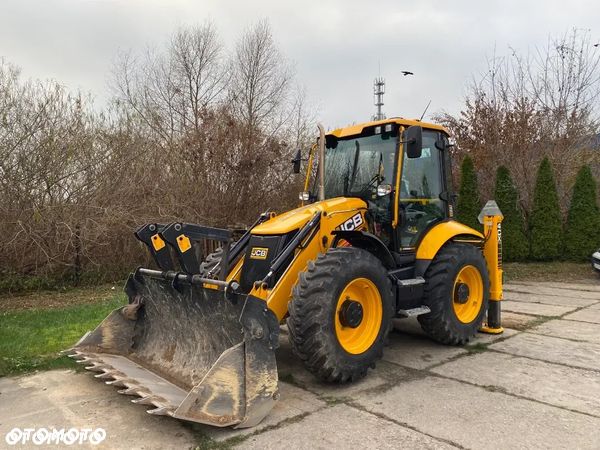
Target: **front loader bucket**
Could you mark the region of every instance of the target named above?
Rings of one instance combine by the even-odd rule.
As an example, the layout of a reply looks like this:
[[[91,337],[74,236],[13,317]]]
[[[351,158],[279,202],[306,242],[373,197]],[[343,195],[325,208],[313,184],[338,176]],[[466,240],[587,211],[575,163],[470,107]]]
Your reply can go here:
[[[274,349],[277,345],[279,327],[275,316],[260,298],[238,294],[230,294],[226,297],[223,290],[206,288],[199,284],[174,282],[138,273],[130,276],[125,289],[129,297],[129,304],[112,312],[96,329],[88,333],[68,352],[71,357],[86,365],[86,369],[98,372],[96,377],[121,388],[120,393],[139,397],[132,402],[154,406],[147,412],[218,426],[250,427],[256,425],[269,413],[278,397],[277,372]]]

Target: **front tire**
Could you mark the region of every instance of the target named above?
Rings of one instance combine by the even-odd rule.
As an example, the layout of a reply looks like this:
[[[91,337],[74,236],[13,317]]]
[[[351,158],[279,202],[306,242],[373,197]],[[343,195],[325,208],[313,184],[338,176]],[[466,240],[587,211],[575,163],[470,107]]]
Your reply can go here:
[[[481,326],[488,308],[489,296],[489,277],[485,260],[480,250],[473,245],[454,243],[447,243],[438,253],[427,270],[425,275],[426,283],[424,289],[424,304],[430,308],[431,312],[418,317],[421,326],[425,333],[440,343],[453,345],[462,345],[468,342],[475,334]]]
[[[394,311],[391,283],[380,260],[365,250],[354,247],[329,249],[326,254],[319,255],[314,262],[309,262],[307,270],[301,274],[293,292],[293,297],[288,307],[289,315],[287,320],[290,341],[294,352],[303,362],[308,370],[324,381],[341,383],[361,379],[382,355],[385,341],[389,332]]]

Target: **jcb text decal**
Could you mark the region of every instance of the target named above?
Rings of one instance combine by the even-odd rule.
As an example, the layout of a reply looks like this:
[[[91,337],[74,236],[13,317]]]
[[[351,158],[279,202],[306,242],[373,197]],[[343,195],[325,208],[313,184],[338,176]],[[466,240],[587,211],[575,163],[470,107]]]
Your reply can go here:
[[[340,230],[347,231],[351,231],[360,228],[360,227],[364,222],[363,218],[361,214],[362,213],[358,213],[348,219],[344,222],[338,227]]]
[[[251,250],[250,257],[252,259],[266,260],[268,253],[268,248],[258,247],[253,247]]]

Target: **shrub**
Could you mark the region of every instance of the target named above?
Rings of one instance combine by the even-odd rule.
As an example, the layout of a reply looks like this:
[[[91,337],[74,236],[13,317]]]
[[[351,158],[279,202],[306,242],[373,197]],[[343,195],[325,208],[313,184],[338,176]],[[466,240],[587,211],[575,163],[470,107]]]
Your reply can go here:
[[[574,186],[565,229],[564,246],[565,257],[574,260],[586,260],[591,254],[600,244],[600,215],[596,199],[596,183],[590,170],[589,166],[583,166],[578,172]]]
[[[529,251],[529,243],[526,235],[524,231],[524,222],[522,212],[518,205],[518,193],[508,170],[504,165],[497,169],[495,191],[495,199],[504,216],[502,224],[503,259],[507,261],[522,261],[528,258]]]
[[[532,259],[541,261],[558,259],[561,252],[561,215],[559,207],[558,197],[552,168],[549,159],[545,157],[542,161],[538,170],[534,192],[533,209],[529,225],[530,230],[531,244],[530,255]]]
[[[461,164],[461,174],[458,200],[457,205],[457,219],[464,224],[476,229],[482,229],[477,218],[481,210],[481,205],[477,183],[477,179],[472,159],[466,155]]]

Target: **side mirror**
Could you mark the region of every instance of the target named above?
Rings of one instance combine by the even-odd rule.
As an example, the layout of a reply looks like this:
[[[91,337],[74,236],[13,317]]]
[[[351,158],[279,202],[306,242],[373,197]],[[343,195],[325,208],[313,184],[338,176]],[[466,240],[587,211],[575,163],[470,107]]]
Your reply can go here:
[[[420,158],[422,153],[422,127],[417,125],[409,126],[404,133],[404,141],[406,145],[407,158]]]
[[[302,159],[301,158],[301,150],[299,149],[298,148],[295,158],[291,161],[293,165],[293,173],[298,174],[300,173]]]
[[[389,184],[381,184],[377,186],[377,196],[380,197],[386,196],[392,192],[392,186]]]

